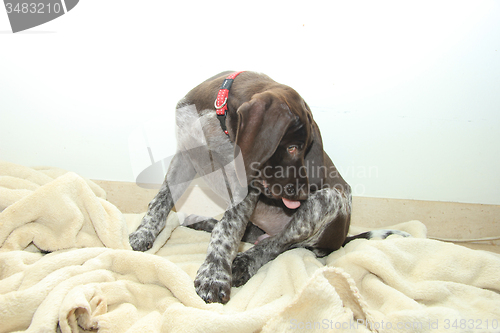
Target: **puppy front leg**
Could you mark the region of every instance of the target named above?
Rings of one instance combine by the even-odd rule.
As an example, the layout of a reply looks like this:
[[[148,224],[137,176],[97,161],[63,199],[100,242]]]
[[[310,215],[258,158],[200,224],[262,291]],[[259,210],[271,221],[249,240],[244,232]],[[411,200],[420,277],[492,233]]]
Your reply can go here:
[[[171,162],[163,183],[158,193],[153,200],[149,203],[147,212],[143,218],[137,230],[129,235],[130,246],[137,251],[145,251],[151,248],[156,238],[165,226],[167,217],[176,202],[184,192],[194,177],[196,172],[189,159],[182,151],[178,151],[174,156]]]
[[[232,264],[233,286],[237,287],[244,284],[257,272],[259,268],[285,251],[293,248],[302,247],[313,250],[318,255],[324,255],[336,249],[340,248],[349,228],[351,205],[351,198],[350,193],[344,193],[334,189],[326,188],[313,193],[297,210],[283,231],[274,236],[263,239],[256,245],[243,253],[238,253]]]
[[[244,200],[228,208],[220,221],[214,226],[207,251],[207,256],[204,262],[200,267],[194,282],[197,294],[206,302],[210,303],[214,302],[225,303],[229,300],[231,284],[231,265],[237,253],[240,242],[243,236],[250,217],[255,207],[259,194],[254,191],[250,191]]]

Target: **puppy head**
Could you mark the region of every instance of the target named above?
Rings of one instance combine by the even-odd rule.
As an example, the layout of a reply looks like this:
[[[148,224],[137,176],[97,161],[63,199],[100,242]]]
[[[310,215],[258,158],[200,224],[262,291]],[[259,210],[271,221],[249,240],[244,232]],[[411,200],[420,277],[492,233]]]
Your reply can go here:
[[[249,184],[259,188],[268,197],[281,200],[289,208],[294,209],[301,205],[299,201],[307,198],[309,183],[306,162],[308,153],[314,145],[317,127],[312,118],[310,110],[298,93],[285,85],[254,95],[251,100],[241,105],[237,110],[238,118],[238,126],[235,140],[236,150],[240,150],[242,154],[245,174],[242,167],[238,173],[239,182]],[[235,151],[235,156],[239,155],[239,151]],[[322,145],[320,149],[322,154]]]

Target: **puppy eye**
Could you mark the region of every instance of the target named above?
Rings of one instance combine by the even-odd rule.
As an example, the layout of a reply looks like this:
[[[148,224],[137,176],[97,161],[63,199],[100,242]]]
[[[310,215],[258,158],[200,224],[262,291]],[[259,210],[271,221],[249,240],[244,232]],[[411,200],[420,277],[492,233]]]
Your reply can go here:
[[[290,145],[292,146],[288,146],[287,149],[288,153],[291,154],[295,154],[297,152],[298,148],[298,146],[296,145]]]

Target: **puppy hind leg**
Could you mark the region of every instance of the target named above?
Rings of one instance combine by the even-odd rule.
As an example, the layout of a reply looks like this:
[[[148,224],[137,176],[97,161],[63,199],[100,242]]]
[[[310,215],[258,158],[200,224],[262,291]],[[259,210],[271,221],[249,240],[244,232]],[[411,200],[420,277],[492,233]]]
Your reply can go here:
[[[196,230],[204,231],[208,232],[212,232],[215,226],[219,221],[213,218],[192,214],[188,216],[187,216],[184,221],[183,226]]]
[[[216,225],[219,221],[214,218],[202,216],[191,214],[185,218],[183,226],[191,228],[191,229],[209,232],[211,233]],[[259,241],[266,237],[264,236],[270,237],[264,231],[252,223],[248,223],[244,234],[242,238],[243,242],[255,243]]]

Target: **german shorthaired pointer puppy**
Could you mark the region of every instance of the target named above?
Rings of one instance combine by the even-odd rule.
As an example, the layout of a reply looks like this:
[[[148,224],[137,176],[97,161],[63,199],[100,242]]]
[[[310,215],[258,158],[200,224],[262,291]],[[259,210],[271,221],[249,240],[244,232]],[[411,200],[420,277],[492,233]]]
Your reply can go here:
[[[186,223],[195,229],[212,231],[205,261],[199,269],[194,283],[198,294],[207,302],[226,303],[229,299],[231,286],[242,286],[265,264],[287,250],[300,247],[309,249],[319,256],[325,256],[355,238],[372,238],[376,233],[370,232],[347,238],[351,212],[351,188],[342,178],[323,148],[320,132],[309,107],[297,92],[288,86],[277,83],[265,75],[252,72],[225,72],[211,78],[194,88],[177,104],[176,117],[178,150],[172,160],[163,184],[155,198],[150,202],[147,213],[138,229],[130,235],[130,243],[134,250],[144,251],[150,248],[157,236],[164,227],[167,215],[197,173],[219,194],[227,201],[228,207],[221,220],[189,216]],[[245,252],[237,253],[241,240],[255,242],[255,246]],[[385,237],[392,233],[408,236],[404,231],[377,231],[376,236]]]

